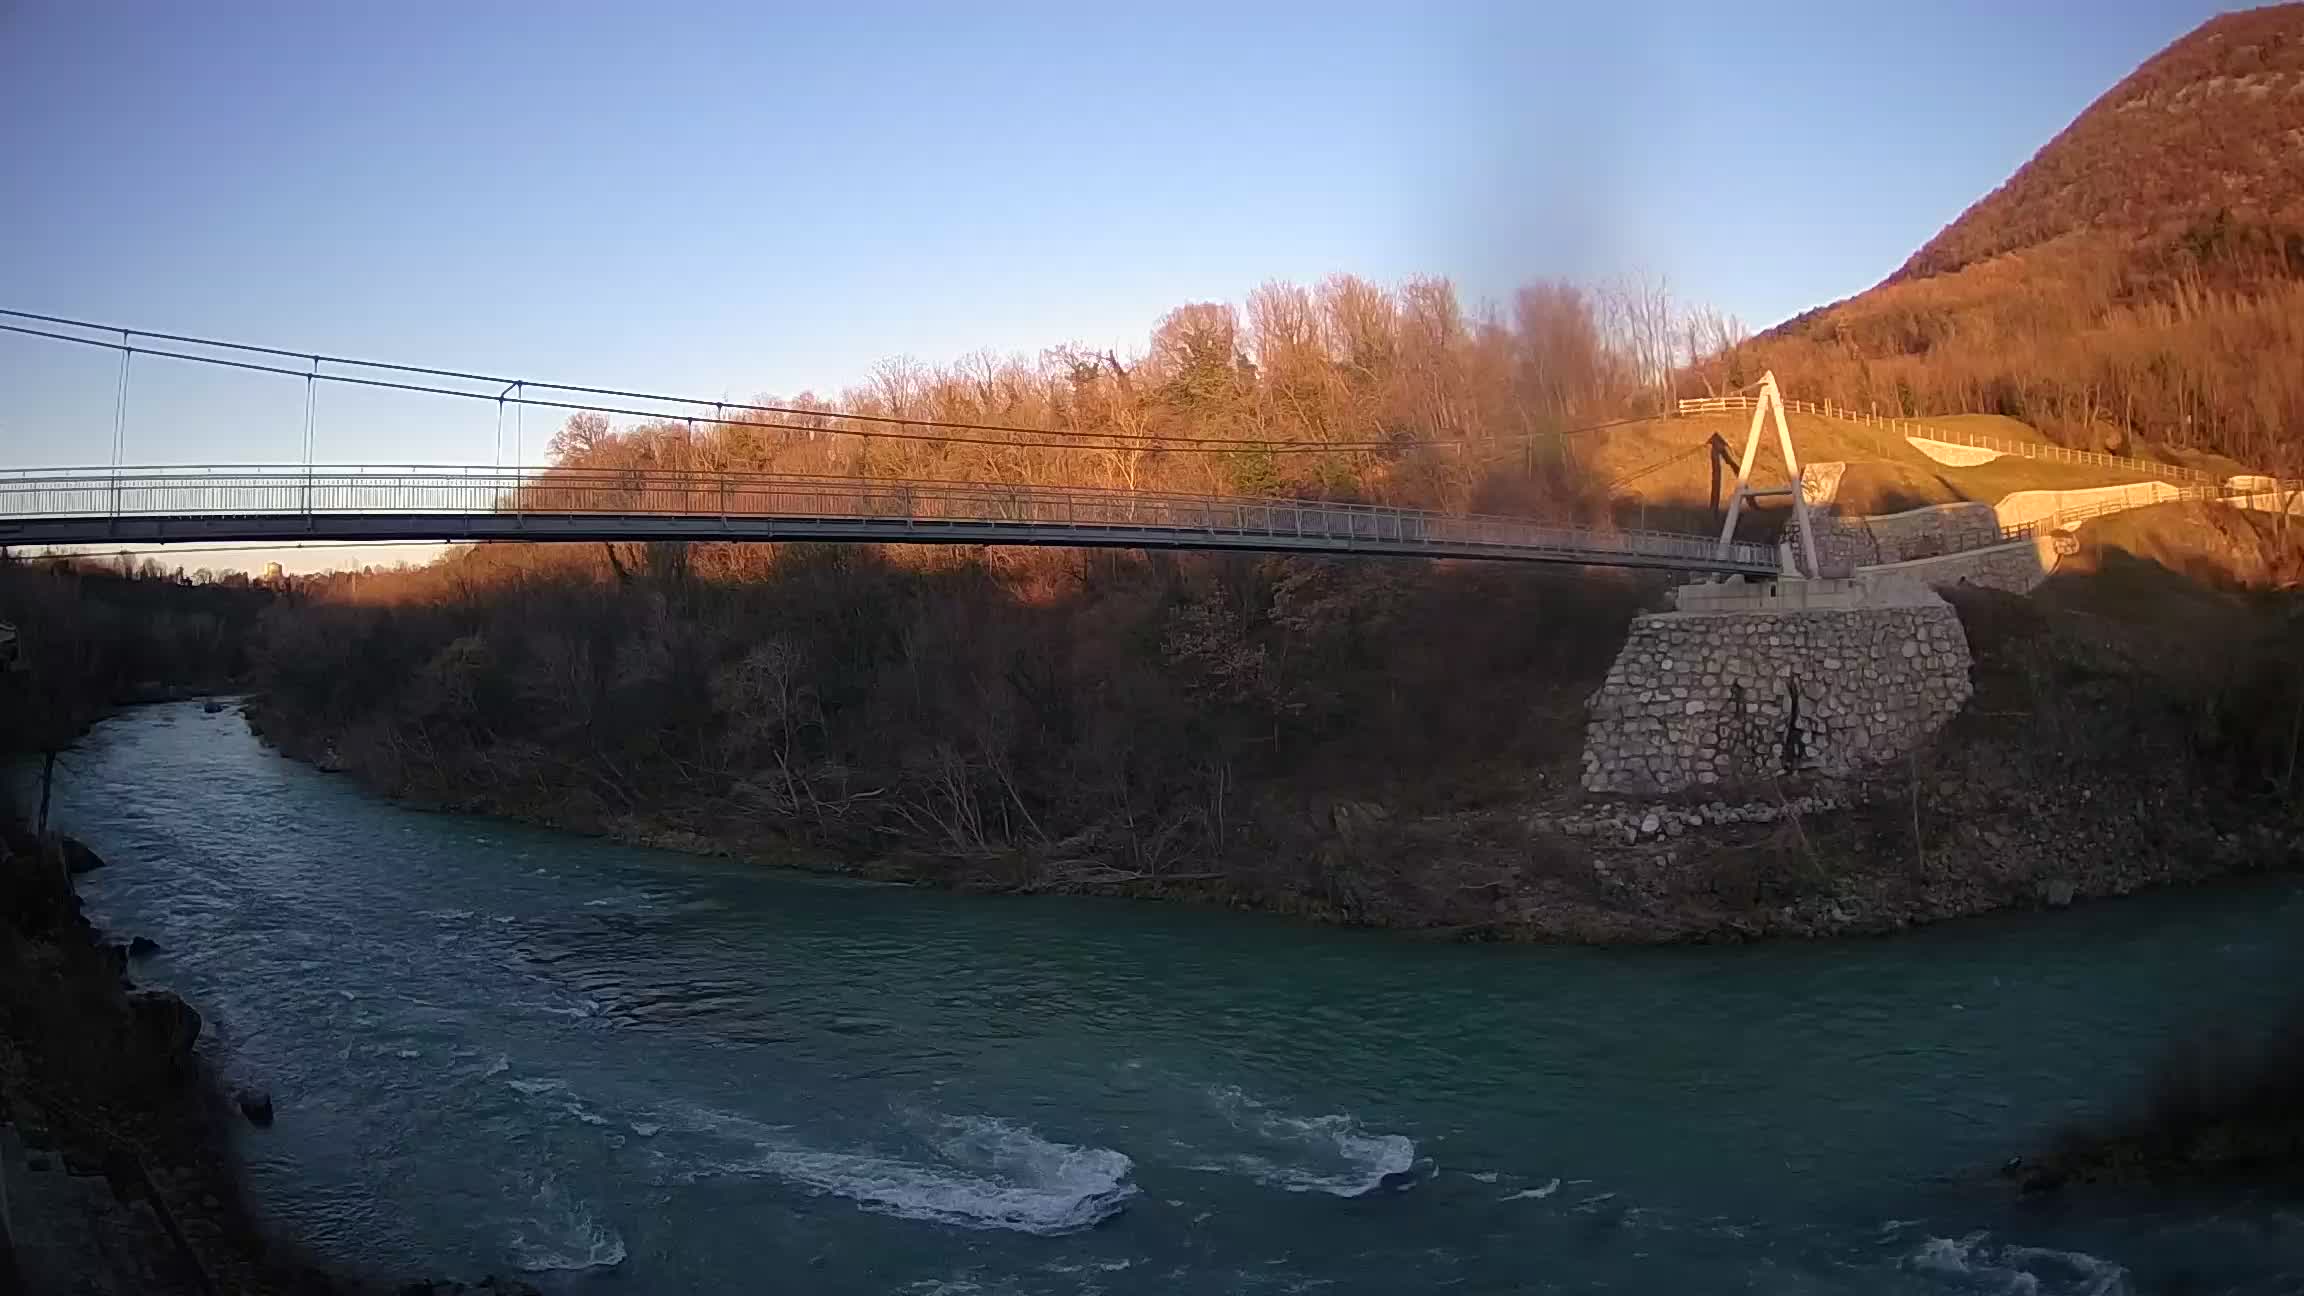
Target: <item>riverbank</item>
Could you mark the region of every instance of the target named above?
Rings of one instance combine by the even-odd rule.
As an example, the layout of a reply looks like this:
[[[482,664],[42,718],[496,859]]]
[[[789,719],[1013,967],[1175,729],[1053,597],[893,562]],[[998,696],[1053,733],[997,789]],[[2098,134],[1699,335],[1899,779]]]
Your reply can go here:
[[[1267,912],[1346,926],[1396,929],[1450,939],[1611,944],[1692,943],[1881,934],[1924,924],[2015,909],[2049,909],[2151,889],[2304,867],[2304,836],[2230,806],[2203,817],[2198,804],[2154,785],[2037,788],[2002,796],[1959,781],[1955,767],[1992,764],[1991,753],[1937,752],[1931,764],[1939,779],[1919,788],[1892,781],[1810,787],[1780,802],[1632,805],[1589,814],[1536,808],[1397,821],[1373,803],[1338,803],[1326,818],[1305,821],[1294,861],[1324,874],[1324,883],[1306,887],[1284,860],[1253,871],[1138,874],[1097,859],[1052,860],[1025,855],[970,857],[916,850],[845,860],[700,809],[620,816],[524,812],[486,797],[392,799],[427,810],[483,815],[632,845],[748,861],[774,867],[985,894],[1121,897]],[[1941,836],[1916,840],[1908,816],[1916,813]],[[285,754],[317,764],[321,754],[276,743]]]
[[[1589,706],[1640,611],[1664,606],[1666,583],[1645,574],[1237,556],[734,546],[619,552],[488,545],[423,573],[281,608],[262,623],[251,718],[269,743],[402,802],[767,863],[967,890],[1171,899],[1472,939],[1655,943],[1860,933],[2295,865],[2304,842],[2302,604],[2229,555],[2129,549],[2084,537],[2081,550],[2030,598],[1973,590],[1954,599],[1970,651],[1972,699],[1926,750],[1850,782],[1769,781],[1722,800],[1628,801],[1587,797],[1580,767]]]
[[[2257,1032],[2295,984],[2299,879],[2185,888],[2052,914],[2008,914],[1873,940],[1634,950],[1482,947],[1360,934],[1194,905],[985,899],[916,888],[858,886],[397,805],[262,748],[235,717],[188,705],[121,712],[83,740],[58,801],[59,824],[114,860],[82,883],[96,922],[161,942],[139,976],[199,1005],[232,1080],[262,1082],[280,1098],[278,1124],[246,1137],[252,1189],[282,1228],[372,1272],[556,1270],[540,1287],[716,1294],[776,1272],[827,1296],[974,1287],[1023,1293],[1267,1291],[1324,1280],[1334,1292],[1397,1292],[1448,1280],[1468,1289],[1779,1290],[1948,1296],[1973,1285],[1919,1270],[1952,1258],[2037,1272],[2042,1294],[2080,1296],[2046,1252],[2094,1256],[2137,1291],[2256,1292],[2239,1279],[2177,1286],[2203,1251],[2242,1276],[2293,1273],[2304,1239],[2279,1211],[2218,1194],[2088,1191],[2047,1212],[1990,1173],[2067,1125],[2136,1111],[2166,1043],[2205,1029]]]
[[[2277,754],[2248,745],[2264,719],[2251,691],[2261,649],[2242,634],[2265,614],[2227,602],[2188,605],[2195,642],[2168,643],[2145,625],[2106,615],[2115,591],[2094,575],[2026,600],[1982,591],[1956,600],[1974,657],[1975,699],[1922,755],[1857,782],[1788,781],[1732,801],[1590,801],[1576,791],[1573,743],[1555,742],[1518,772],[1515,789],[1457,808],[1396,810],[1379,799],[1316,794],[1304,778],[1234,792],[1225,849],[1178,857],[1146,850],[1141,830],[1107,817],[1056,840],[971,852],[940,849],[932,826],[884,817],[818,834],[803,818],[767,813],[759,796],[700,788],[646,800],[597,796],[529,774],[514,783],[487,750],[317,727],[266,698],[252,700],[248,718],[266,742],[412,805],[495,816],[637,844],[883,880],[985,892],[1124,896],[1208,904],[1464,939],[1590,943],[1702,942],[1877,933],[2000,910],[2038,908],[2304,864],[2304,834],[2285,798],[2264,793],[2258,764]],[[1569,673],[1545,692],[1552,724],[1580,724],[1572,703],[1596,680]]]
[[[439,1296],[467,1292],[517,1296],[535,1289],[511,1281],[371,1283],[334,1274],[262,1230],[243,1189],[228,1127],[240,1117],[195,1048],[204,1024],[198,1010],[170,991],[137,987],[129,974],[128,946],[106,941],[83,916],[71,874],[104,864],[69,838],[44,848],[16,828],[0,824],[0,1112],[0,1170],[8,1205],[2,1277],[14,1278],[16,1290],[96,1296],[207,1293]]]
[[[2059,1131],[2039,1155],[2011,1160],[2000,1172],[2030,1196],[2082,1185],[2147,1186],[2168,1188],[2237,1187],[2262,1191],[2278,1201],[2304,1199],[2304,1000],[2261,1030],[2238,1034],[2203,1029],[2187,1035],[2163,1055],[2145,1099],[2121,1117],[2080,1122]]]

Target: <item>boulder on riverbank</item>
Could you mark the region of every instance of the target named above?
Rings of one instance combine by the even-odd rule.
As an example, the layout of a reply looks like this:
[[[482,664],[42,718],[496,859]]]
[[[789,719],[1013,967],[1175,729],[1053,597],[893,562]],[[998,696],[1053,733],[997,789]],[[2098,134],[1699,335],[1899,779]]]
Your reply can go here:
[[[176,1079],[190,1078],[194,1059],[193,1051],[203,1025],[201,1015],[174,992],[155,989],[136,989],[125,994],[126,1014],[124,1046],[130,1051],[158,1063]]]
[[[268,1091],[257,1088],[241,1088],[235,1095],[235,1103],[242,1114],[251,1124],[260,1128],[268,1128],[274,1123],[275,1115],[273,1099]]]
[[[76,839],[67,836],[56,838],[57,850],[68,872],[74,876],[85,875],[105,866],[105,861],[92,850]]]
[[[294,1242],[261,1236],[246,1204],[223,1122],[229,1111],[198,1054],[201,1013],[172,991],[126,988],[120,975],[131,947],[107,941],[87,922],[53,847],[0,816],[0,1160],[15,1158],[6,1188],[9,1230],[0,1260],[0,1290],[69,1291],[105,1296],[208,1296],[221,1292],[259,1296],[365,1296],[382,1291],[497,1296],[538,1296],[536,1288],[514,1280],[383,1285],[337,1276],[298,1257]],[[262,1101],[252,1113],[247,1092],[238,1095],[243,1115],[270,1116],[270,1096],[255,1090]]]

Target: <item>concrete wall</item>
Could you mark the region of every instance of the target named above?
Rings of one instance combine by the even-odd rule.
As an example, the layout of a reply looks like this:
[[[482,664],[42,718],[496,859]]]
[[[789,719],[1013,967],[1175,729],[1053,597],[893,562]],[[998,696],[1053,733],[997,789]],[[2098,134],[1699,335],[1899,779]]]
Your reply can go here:
[[[1907,436],[1908,443],[1934,462],[1953,467],[1971,467],[1991,462],[2003,456],[1999,450],[1915,436]]]
[[[2120,486],[2061,491],[2027,491],[2011,493],[1994,506],[1971,502],[1936,505],[1893,514],[1851,517],[1835,515],[1818,522],[1819,554],[1828,569],[1837,570],[1836,563],[1867,569],[1995,548],[2003,528],[2034,523],[2068,509],[2108,504],[2141,507],[2182,497],[2180,489],[2165,482],[2143,482]],[[2019,559],[2005,555],[1984,563],[1997,579],[2021,580]],[[2054,569],[2053,551],[2046,551],[2039,577]],[[2277,507],[2252,504],[2238,497],[2230,501],[2243,507]],[[1931,576],[1930,584],[1945,583],[1941,577]]]
[[[1923,589],[1882,599],[1889,605],[1837,610],[1662,613],[1639,617],[1603,685],[1591,700],[1584,755],[1583,786],[1597,793],[1648,795],[1753,783],[1802,770],[1842,776],[1903,755],[1945,723],[1970,696],[1969,652],[1960,623],[1949,605]]]
[[[1804,501],[1811,509],[1830,506],[1835,503],[1848,466],[1844,460],[1803,463],[1800,485]]]
[[[2108,487],[2057,491],[2041,490],[2015,492],[2002,498],[1994,509],[2001,526],[2012,527],[2039,521],[2066,509],[2112,504],[2128,507],[2142,507],[2181,498],[2182,490],[2166,482],[2151,481]]]
[[[2291,514],[2304,513],[2304,491],[2272,492],[2227,497],[2224,502],[2238,508],[2277,513],[2285,511]]]

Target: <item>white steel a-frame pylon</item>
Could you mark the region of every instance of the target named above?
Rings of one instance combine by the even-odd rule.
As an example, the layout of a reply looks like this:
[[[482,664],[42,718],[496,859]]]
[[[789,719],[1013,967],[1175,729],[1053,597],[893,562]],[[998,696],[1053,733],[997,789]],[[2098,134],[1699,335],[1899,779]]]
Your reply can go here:
[[[1788,495],[1792,502],[1792,524],[1797,536],[1803,571],[1797,574],[1813,577],[1821,574],[1809,512],[1801,484],[1801,468],[1789,430],[1784,404],[1772,370],[1762,376],[1750,426],[1738,467],[1734,489],[1719,538],[1719,556],[1727,557],[1739,517],[1747,499]],[[1750,481],[1764,422],[1772,415],[1778,436],[1780,449],[1788,476],[1788,486],[1755,489]]]

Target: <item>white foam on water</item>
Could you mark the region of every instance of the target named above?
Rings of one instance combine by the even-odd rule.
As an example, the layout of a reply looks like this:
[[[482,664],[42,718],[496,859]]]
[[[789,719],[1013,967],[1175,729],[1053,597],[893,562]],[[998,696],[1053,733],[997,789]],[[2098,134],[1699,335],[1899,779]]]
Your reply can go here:
[[[615,1267],[626,1258],[626,1245],[617,1231],[598,1219],[589,1205],[563,1190],[554,1178],[547,1174],[539,1183],[527,1214],[515,1222],[509,1243],[513,1262],[525,1272],[572,1271]]]
[[[971,1271],[939,1278],[922,1279],[897,1290],[905,1296],[1014,1296],[1021,1291],[1012,1277],[1003,1276],[994,1278],[990,1286],[976,1276],[977,1271]]]
[[[1111,1258],[1076,1261],[1054,1260],[1040,1267],[1042,1272],[1060,1275],[1078,1275],[1092,1273],[1113,1273],[1125,1271],[1135,1265],[1135,1259],[1126,1257]]]
[[[1523,1190],[1504,1196],[1498,1200],[1507,1201],[1549,1198],[1557,1192],[1562,1185],[1561,1179],[1555,1177],[1541,1187]]]
[[[563,1113],[587,1125],[606,1127],[614,1123],[586,1106],[568,1087],[567,1082],[557,1079],[546,1078],[533,1080],[510,1080],[506,1082],[509,1087],[527,1097],[546,1100]]]
[[[1268,1185],[1294,1192],[1319,1192],[1342,1197],[1357,1197],[1376,1190],[1389,1178],[1417,1167],[1416,1144],[1404,1135],[1366,1132],[1355,1117],[1344,1113],[1305,1117],[1279,1112],[1232,1086],[1207,1089],[1208,1098],[1235,1128],[1253,1136],[1262,1146],[1259,1151],[1231,1153],[1218,1157],[1213,1169],[1241,1171]]]
[[[1944,1280],[1952,1290],[1997,1293],[2007,1296],[2128,1296],[2127,1273],[2121,1265],[2084,1253],[2018,1245],[1990,1246],[1986,1232],[1976,1232],[1959,1239],[1929,1237],[1905,1261],[1910,1270]]]
[[[2118,1264],[2086,1253],[2035,1247],[2011,1245],[2003,1248],[2001,1254],[2004,1262],[2022,1267],[2037,1274],[2053,1275],[2059,1270],[2072,1281],[2062,1289],[2080,1296],[2125,1296],[2127,1289],[2127,1271]]]
[[[1116,1150],[1048,1141],[1023,1124],[986,1116],[938,1117],[925,1121],[925,1154],[916,1159],[877,1151],[833,1151],[800,1143],[779,1130],[724,1113],[698,1111],[690,1128],[751,1144],[750,1155],[713,1167],[724,1172],[769,1175],[815,1192],[848,1199],[876,1213],[957,1227],[1052,1236],[1087,1229],[1119,1213],[1140,1191],[1130,1180],[1134,1161]]]
[[[1974,1244],[1982,1235],[1978,1234],[1965,1241],[1941,1237],[1929,1237],[1908,1259],[1909,1266],[1917,1271],[1947,1274],[1965,1274],[1970,1272],[1969,1258]]]

